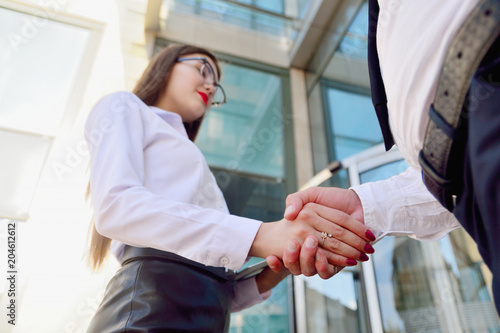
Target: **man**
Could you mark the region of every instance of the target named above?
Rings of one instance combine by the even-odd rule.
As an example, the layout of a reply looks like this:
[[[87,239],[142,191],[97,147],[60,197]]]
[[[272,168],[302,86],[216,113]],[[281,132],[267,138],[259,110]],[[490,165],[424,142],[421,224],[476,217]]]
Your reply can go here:
[[[459,138],[463,140],[463,145],[457,149],[463,155],[451,161],[456,164],[447,166],[461,171],[454,181],[456,199],[440,203],[428,190],[422,179],[419,154],[423,146],[429,119],[429,110],[436,97],[438,82],[447,52],[455,36],[467,18],[473,14],[480,0],[408,1],[370,0],[369,64],[371,73],[372,96],[384,137],[387,150],[395,143],[410,166],[404,173],[383,181],[364,184],[348,190],[335,188],[313,188],[288,196],[285,218],[292,220],[306,203],[313,202],[341,210],[363,222],[374,232],[378,239],[387,235],[406,235],[421,240],[437,240],[461,224],[477,243],[481,255],[493,274],[493,292],[497,309],[500,309],[500,261],[494,257],[500,252],[500,212],[500,43],[498,38],[484,56],[471,81],[465,100],[465,112],[462,116],[466,129]],[[315,273],[314,252],[309,249],[300,250],[297,245],[296,250],[285,252],[284,262],[293,274],[306,273],[310,275]],[[499,1],[492,1],[495,10],[485,9],[480,14],[486,17],[497,11]],[[379,60],[382,80],[376,81],[376,74]],[[267,262],[274,266],[281,265],[269,257]]]

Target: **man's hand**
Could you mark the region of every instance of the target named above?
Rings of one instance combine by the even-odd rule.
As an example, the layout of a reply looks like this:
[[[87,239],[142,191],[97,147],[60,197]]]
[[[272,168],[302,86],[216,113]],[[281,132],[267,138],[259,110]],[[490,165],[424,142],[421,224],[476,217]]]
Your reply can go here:
[[[308,189],[298,192],[289,195],[286,200],[286,209],[284,214],[284,218],[291,221],[295,219],[300,212],[303,206],[309,203],[316,203],[322,205],[345,212],[362,223],[364,223],[364,219],[363,208],[360,200],[356,193],[352,190],[332,187],[313,187]]]

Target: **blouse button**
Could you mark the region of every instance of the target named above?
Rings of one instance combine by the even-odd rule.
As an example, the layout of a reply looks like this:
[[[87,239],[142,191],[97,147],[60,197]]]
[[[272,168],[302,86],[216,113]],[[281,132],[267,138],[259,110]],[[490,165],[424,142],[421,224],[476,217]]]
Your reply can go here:
[[[224,257],[220,259],[220,261],[221,265],[225,266],[229,264],[230,261],[229,260],[227,257]]]

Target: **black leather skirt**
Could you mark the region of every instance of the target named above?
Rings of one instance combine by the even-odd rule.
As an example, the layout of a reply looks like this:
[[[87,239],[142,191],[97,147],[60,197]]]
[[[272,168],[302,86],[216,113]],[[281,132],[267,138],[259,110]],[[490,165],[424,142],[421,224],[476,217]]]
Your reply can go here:
[[[225,332],[229,331],[230,307],[234,292],[234,273],[226,272],[224,268],[209,267],[170,253],[148,248],[139,248],[127,246],[123,260],[122,266],[108,284],[104,298],[89,326],[87,333],[142,332]]]

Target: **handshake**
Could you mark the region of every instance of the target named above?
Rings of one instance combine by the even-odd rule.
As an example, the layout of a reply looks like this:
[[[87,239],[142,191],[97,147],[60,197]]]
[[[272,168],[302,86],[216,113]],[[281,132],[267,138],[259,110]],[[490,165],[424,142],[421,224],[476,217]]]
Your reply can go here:
[[[375,241],[376,237],[364,224],[363,208],[360,199],[354,191],[340,188],[325,188],[315,187],[289,195],[286,200],[286,209],[282,220],[262,224],[256,236],[249,253],[250,256],[266,258],[266,262],[272,271],[276,273],[289,272],[295,275],[313,276],[317,274],[324,279],[328,279],[346,266],[355,266],[358,261],[368,261],[368,254],[375,252],[370,242]]]

